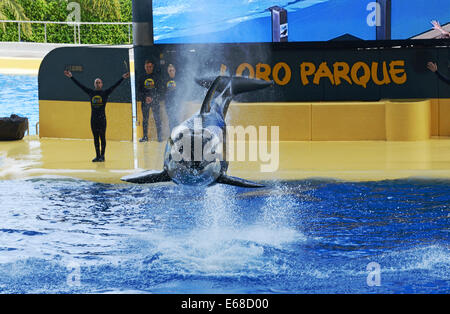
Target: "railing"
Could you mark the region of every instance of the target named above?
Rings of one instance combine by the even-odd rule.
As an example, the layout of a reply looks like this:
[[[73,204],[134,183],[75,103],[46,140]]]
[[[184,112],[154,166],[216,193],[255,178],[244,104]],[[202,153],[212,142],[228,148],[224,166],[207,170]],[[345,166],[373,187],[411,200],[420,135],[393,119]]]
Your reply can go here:
[[[53,24],[72,25],[74,28],[74,44],[81,44],[81,35],[80,26],[83,25],[128,25],[128,43],[131,44],[131,39],[132,27],[131,29],[132,22],[70,22],[48,21],[28,21],[6,20],[0,20],[0,23],[17,23],[18,29],[19,43],[21,40],[21,24],[44,24],[44,42],[47,43],[47,24]],[[76,41],[78,36],[78,42]]]

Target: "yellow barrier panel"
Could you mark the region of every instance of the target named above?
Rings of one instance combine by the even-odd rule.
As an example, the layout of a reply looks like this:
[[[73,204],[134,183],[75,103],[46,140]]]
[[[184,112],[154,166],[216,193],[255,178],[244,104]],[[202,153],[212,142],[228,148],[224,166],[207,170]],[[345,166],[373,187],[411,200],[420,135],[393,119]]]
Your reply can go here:
[[[386,102],[386,139],[389,141],[417,141],[429,139],[431,134],[431,103],[428,99],[423,101],[396,101]]]
[[[59,101],[39,100],[39,136],[53,138],[67,138],[88,139],[92,138],[90,123],[91,107],[89,102]],[[108,140],[129,141],[133,141],[132,116],[132,107],[131,103],[117,103],[109,102],[106,107],[107,127],[106,137]]]
[[[450,136],[450,99],[439,99],[439,135],[442,136]]]
[[[267,126],[269,131],[271,126],[279,126],[279,130],[280,140],[287,141],[307,141],[311,140],[311,103],[231,103],[226,119],[227,125],[248,127],[246,126]]]
[[[431,136],[439,136],[439,99],[430,99],[431,113]]]
[[[354,103],[314,103],[312,106],[312,140],[323,141],[369,140],[386,140],[385,123],[385,112],[384,103],[380,102],[369,102],[363,103],[356,102]]]
[[[430,101],[398,101],[398,106],[393,107],[394,102],[385,101],[373,102],[335,102],[313,103],[231,103],[226,120],[227,125],[234,126],[268,126],[279,126],[279,141],[351,141],[374,140],[400,140],[413,141],[427,139],[439,133],[439,121],[442,121],[442,106],[446,108],[450,119],[450,100],[447,104],[436,100],[434,104]],[[185,104],[184,110],[186,119],[198,110],[198,104]],[[154,127],[151,113],[149,129]],[[148,133],[155,132],[152,128]],[[140,105],[138,114],[140,114]]]
[[[349,141],[370,140],[415,141],[428,139],[432,136],[450,136],[450,100],[437,100],[413,101],[396,101],[333,103],[231,103],[226,121],[229,126],[279,126],[279,141]],[[90,120],[90,106],[88,102],[50,101],[40,100],[40,137],[91,139]],[[106,110],[108,123],[107,132],[107,138],[111,140],[132,140],[133,129],[131,104],[117,103],[109,103]],[[166,110],[163,101],[160,106],[160,114],[162,121],[163,141],[169,136]],[[141,104],[139,101],[137,109],[136,133],[138,138],[142,138],[142,115]],[[150,140],[156,140],[156,128],[152,112],[150,110],[148,136]],[[197,104],[189,103],[182,110],[186,119],[198,109]]]

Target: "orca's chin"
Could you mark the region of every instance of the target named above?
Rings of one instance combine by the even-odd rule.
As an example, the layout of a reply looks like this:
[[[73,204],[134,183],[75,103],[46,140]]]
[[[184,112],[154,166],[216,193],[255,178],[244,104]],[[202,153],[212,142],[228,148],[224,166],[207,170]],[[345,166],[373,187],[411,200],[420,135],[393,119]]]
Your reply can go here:
[[[215,182],[220,175],[221,168],[220,163],[216,162],[209,163],[204,167],[200,169],[187,166],[181,163],[177,163],[173,162],[168,164],[167,171],[169,175],[176,184],[194,186],[206,186],[210,185]]]

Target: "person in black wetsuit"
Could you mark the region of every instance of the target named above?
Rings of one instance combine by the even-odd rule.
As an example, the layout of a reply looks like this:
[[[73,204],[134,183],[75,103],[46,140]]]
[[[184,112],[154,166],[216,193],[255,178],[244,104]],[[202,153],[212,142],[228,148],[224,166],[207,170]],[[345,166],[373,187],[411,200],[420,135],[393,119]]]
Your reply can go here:
[[[138,99],[141,101],[141,105],[143,117],[143,136],[140,140],[140,142],[148,142],[148,125],[150,107],[152,109],[153,115],[155,122],[157,131],[157,135],[158,141],[162,141],[162,132],[160,112],[159,99],[159,94],[160,88],[158,79],[154,72],[154,64],[151,60],[146,60],[144,65],[145,69],[145,74],[139,78],[138,85]]]
[[[94,83],[94,89],[90,89],[82,84],[74,78],[71,72],[66,70],[64,73],[70,79],[87,94],[89,95],[91,103],[91,129],[94,139],[94,143],[96,152],[96,156],[91,162],[101,162],[105,161],[106,137],[106,120],[105,109],[109,96],[114,90],[117,87],[121,84],[123,80],[129,78],[130,74],[126,73],[112,86],[108,90],[103,90],[103,81],[99,78],[96,79]],[[101,142],[101,150],[100,147],[100,140]]]
[[[436,74],[438,77],[440,79],[450,85],[450,78],[447,77],[438,71],[438,67],[436,63],[430,62],[428,62],[427,66],[429,70]]]
[[[173,64],[169,64],[167,69],[168,77],[165,83],[165,105],[169,123],[169,129],[170,133],[174,127],[178,125],[178,114],[176,104],[177,89],[176,70]]]

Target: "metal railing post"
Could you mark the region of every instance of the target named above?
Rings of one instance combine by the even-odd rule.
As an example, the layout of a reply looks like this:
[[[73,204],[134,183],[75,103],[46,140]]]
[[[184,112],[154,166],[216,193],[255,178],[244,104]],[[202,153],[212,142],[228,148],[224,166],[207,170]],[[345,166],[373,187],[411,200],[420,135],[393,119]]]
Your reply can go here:
[[[21,27],[19,22],[18,24],[18,34],[19,40],[18,40],[20,43],[21,39]]]
[[[45,43],[47,43],[47,23],[44,23],[44,27],[45,39]]]

